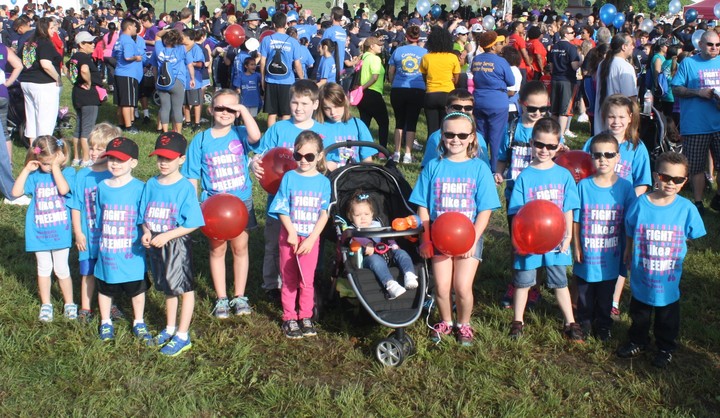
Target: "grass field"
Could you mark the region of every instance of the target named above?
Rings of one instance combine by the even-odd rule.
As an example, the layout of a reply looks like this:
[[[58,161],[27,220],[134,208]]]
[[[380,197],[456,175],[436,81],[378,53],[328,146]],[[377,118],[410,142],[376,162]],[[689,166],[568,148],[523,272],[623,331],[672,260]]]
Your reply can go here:
[[[705,217],[708,236],[691,244],[683,279],[681,345],[670,368],[660,372],[649,365],[650,354],[631,361],[617,359],[612,352],[623,339],[630,322],[625,312],[615,326],[612,340],[606,346],[592,339],[581,345],[568,343],[561,337],[561,317],[550,292],[543,290],[544,301],[527,317],[526,334],[516,343],[506,337],[512,313],[497,306],[510,275],[509,243],[503,211],[494,212],[486,239],[484,260],[474,284],[476,303],[473,319],[477,343],[468,349],[447,341],[437,346],[428,341],[424,316],[408,329],[418,351],[397,369],[384,368],[373,359],[373,344],[390,333],[343,305],[326,310],[319,323],[319,337],[288,341],[279,330],[281,309],[266,301],[260,288],[265,195],[256,185],[254,197],[260,228],[251,233],[251,268],[247,293],[256,312],[250,316],[217,321],[210,314],[215,297],[209,276],[206,239],[197,231],[194,235],[198,301],[191,333],[194,347],[180,357],[169,359],[135,341],[127,321],[116,322],[117,339],[109,344],[98,341],[96,326],[68,322],[59,314],[62,302],[57,285],[52,286],[56,320],[48,325],[37,322],[38,303],[34,256],[24,252],[24,207],[0,206],[0,328],[0,416],[316,416],[320,417],[511,416],[716,416],[720,406],[720,311],[717,304],[720,297],[718,214],[709,210]],[[141,146],[140,164],[134,175],[144,181],[155,173],[154,159],[146,157],[154,143],[153,126],[146,126],[146,131],[134,137]],[[154,333],[164,326],[163,296],[152,289],[148,296],[146,321]],[[14,150],[15,173],[20,169],[26,151],[18,145]],[[70,253],[76,292],[78,297],[77,252]],[[418,165],[401,167],[412,184],[416,180]],[[99,119],[114,121],[114,109],[105,104]],[[573,124],[573,129],[587,139],[587,125]],[[129,300],[120,300],[121,308],[130,313]],[[63,103],[69,103],[69,88],[64,89]],[[418,134],[425,139],[423,117]],[[265,117],[258,118],[264,132]],[[627,292],[622,308],[627,311]]]

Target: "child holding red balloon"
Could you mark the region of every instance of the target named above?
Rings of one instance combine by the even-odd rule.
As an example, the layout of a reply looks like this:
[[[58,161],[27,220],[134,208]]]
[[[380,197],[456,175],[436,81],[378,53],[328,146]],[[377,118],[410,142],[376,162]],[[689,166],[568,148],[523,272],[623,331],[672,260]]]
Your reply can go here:
[[[154,151],[150,155],[156,155],[159,175],[148,180],[144,189],[140,206],[138,222],[142,224],[143,233],[142,242],[149,256],[150,266],[156,289],[164,293],[166,302],[166,327],[155,337],[155,343],[161,347],[160,353],[170,356],[176,356],[191,348],[192,344],[189,335],[189,328],[193,313],[195,301],[194,288],[194,274],[192,260],[192,241],[189,234],[205,224],[198,200],[195,188],[180,172],[180,168],[186,159],[185,153],[188,141],[179,133],[167,132],[157,138]],[[176,326],[178,303],[178,296],[182,296],[182,300],[179,326]]]
[[[316,133],[311,131],[302,131],[295,141],[293,157],[298,163],[297,169],[288,172],[284,175],[277,193],[270,206],[269,215],[279,219],[282,225],[279,237],[279,253],[281,273],[283,277],[281,295],[283,310],[283,319],[282,330],[287,338],[295,339],[317,335],[312,319],[314,305],[314,278],[319,252],[319,237],[327,222],[328,216],[327,210],[331,196],[331,187],[328,178],[324,176],[325,166],[322,138]]]
[[[614,171],[619,159],[619,146],[615,137],[606,133],[602,133],[592,138],[590,149],[592,161],[596,171],[594,175],[579,182],[578,189],[580,200],[580,208],[574,211],[573,248],[575,262],[573,266],[573,272],[577,285],[577,300],[576,319],[587,336],[590,332],[599,340],[606,341],[610,339],[612,325],[611,310],[616,281],[619,275],[626,276],[626,269],[622,259],[625,241],[624,220],[626,211],[636,198],[634,189],[628,180],[620,178]]]
[[[252,312],[245,291],[249,267],[248,240],[249,236],[247,231],[257,226],[253,210],[252,187],[251,179],[247,170],[250,150],[259,141],[261,134],[256,122],[245,106],[239,103],[239,96],[234,90],[224,89],[215,93],[209,110],[213,118],[213,127],[195,135],[187,151],[186,163],[182,167],[181,172],[197,189],[199,180],[202,188],[201,201],[214,194],[229,193],[241,199],[248,211],[248,221],[246,229],[238,236],[229,240],[233,255],[234,289],[234,298],[229,301],[227,297],[225,259],[228,240],[209,239],[210,253],[210,270],[217,299],[213,312],[217,318],[228,318],[231,306],[237,315],[247,315]],[[234,126],[237,117],[242,117],[244,126]]]
[[[455,332],[458,342],[465,346],[472,345],[474,337],[470,322],[473,305],[473,293],[472,288],[476,272],[482,258],[483,244],[483,234],[488,224],[492,210],[499,208],[500,203],[488,164],[476,157],[478,145],[475,122],[471,115],[460,112],[452,112],[444,118],[442,126],[442,140],[439,146],[441,156],[430,161],[421,173],[409,201],[418,205],[418,214],[423,223],[424,232],[421,238],[420,254],[425,258],[431,258],[435,282],[435,297],[441,321],[434,325],[431,339],[436,342]],[[474,237],[470,250],[464,253],[444,254],[436,251],[431,238],[432,223],[445,212],[456,212],[468,217],[474,225]],[[453,319],[451,291],[455,291],[456,323]],[[452,243],[438,242],[438,248],[452,248]]]
[[[565,225],[553,225],[553,229],[562,227],[566,232],[559,243],[550,243],[560,248],[543,253],[533,253],[535,244],[544,244],[543,240],[548,237],[541,234],[526,237],[520,228],[512,228],[513,244],[516,251],[513,264],[513,283],[515,290],[513,297],[514,318],[511,323],[509,336],[514,339],[522,336],[524,325],[523,318],[530,288],[536,284],[537,268],[545,267],[547,274],[547,286],[555,290],[557,301],[565,320],[564,333],[569,340],[582,343],[584,337],[580,326],[575,322],[568,285],[566,267],[572,263],[569,249],[572,237],[573,211],[579,207],[577,188],[573,177],[568,170],[555,164],[553,160],[560,145],[560,125],[553,119],[546,117],[537,121],[533,127],[531,144],[534,154],[531,164],[524,169],[516,179],[508,207],[508,215],[516,215],[524,205],[540,199],[552,202],[563,211]],[[519,221],[519,214],[513,221]],[[534,216],[543,215],[535,212]],[[524,243],[522,247],[516,244]]]

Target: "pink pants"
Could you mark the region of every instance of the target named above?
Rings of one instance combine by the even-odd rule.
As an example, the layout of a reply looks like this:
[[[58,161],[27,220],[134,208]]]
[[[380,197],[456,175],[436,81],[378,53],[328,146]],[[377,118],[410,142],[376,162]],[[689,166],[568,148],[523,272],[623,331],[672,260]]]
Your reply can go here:
[[[318,260],[319,240],[315,242],[310,253],[305,255],[297,256],[293,253],[293,248],[287,242],[288,234],[285,228],[281,228],[279,240],[279,258],[282,281],[281,298],[283,309],[283,321],[303,319],[312,317],[314,305],[314,275]],[[299,237],[299,244],[304,241],[305,237]]]

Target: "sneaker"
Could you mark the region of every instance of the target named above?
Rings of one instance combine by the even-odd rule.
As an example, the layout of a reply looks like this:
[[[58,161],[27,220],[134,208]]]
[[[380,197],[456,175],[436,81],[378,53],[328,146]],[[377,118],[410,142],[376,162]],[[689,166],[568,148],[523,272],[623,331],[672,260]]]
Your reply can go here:
[[[64,307],[64,317],[70,320],[76,320],[78,317],[78,306],[75,304],[65,304]]]
[[[472,327],[469,325],[461,325],[457,330],[456,334],[458,343],[459,343],[463,346],[473,346],[474,337]]]
[[[609,329],[601,328],[596,330],[593,334],[596,339],[602,342],[608,342],[611,338],[611,332]]]
[[[125,316],[123,312],[114,304],[111,305],[110,318],[112,320],[121,320],[125,318]]]
[[[704,216],[705,207],[702,201],[697,201],[693,203],[696,207],[700,215],[700,216]]]
[[[512,339],[517,339],[522,336],[523,332],[524,325],[523,322],[519,321],[512,321],[510,326],[509,337]]]
[[[611,310],[611,318],[616,321],[618,321],[620,318],[620,313],[621,313],[618,307],[612,307]]]
[[[515,288],[513,284],[509,284],[505,293],[502,299],[501,300],[501,306],[507,309],[513,308],[512,307],[512,305]]]
[[[589,118],[587,114],[585,113],[581,114],[580,114],[577,119],[577,122],[584,123],[589,123]]]
[[[376,155],[377,159],[382,161],[387,160],[387,156],[383,153],[381,152],[377,154]]]
[[[82,323],[88,324],[87,323],[91,322],[92,318],[93,318],[93,314],[91,310],[80,309],[78,312],[77,320]]]
[[[219,298],[216,302],[215,306],[212,312],[215,317],[220,319],[224,319],[229,317],[229,302],[227,298]]]
[[[132,329],[133,334],[138,338],[144,341],[147,345],[151,345],[154,341],[152,334],[148,330],[145,323],[139,323],[134,325]]]
[[[435,343],[439,343],[443,336],[449,335],[452,333],[453,329],[452,325],[449,325],[443,321],[435,324],[432,329],[430,337],[431,341]]]
[[[646,350],[646,346],[636,344],[632,342],[627,342],[627,343],[619,347],[616,352],[616,355],[621,358],[632,358],[636,357],[642,353]]]
[[[306,318],[301,320],[300,325],[303,337],[313,336],[317,336],[317,332],[311,319],[310,318]]]
[[[28,206],[31,200],[28,196],[24,195],[19,197],[12,200],[10,200],[6,198],[4,198],[3,203],[11,205]]]
[[[418,151],[422,150],[425,147],[416,140],[413,141],[412,149]]]
[[[659,350],[652,361],[652,365],[658,368],[664,369],[671,363],[672,359],[672,353],[664,350]]]
[[[99,337],[101,341],[106,341],[113,340],[115,335],[114,329],[113,325],[109,324],[101,324],[99,328]]]
[[[94,161],[90,160],[85,160],[80,162],[80,168],[84,168],[91,167],[94,163]]]
[[[569,130],[566,130],[564,136],[568,138],[576,138],[577,136],[578,135]]]
[[[400,153],[397,152],[392,155],[392,160],[397,163],[400,161]]]
[[[173,340],[174,334],[172,334],[168,333],[166,329],[163,329],[155,338],[155,345],[162,346],[169,343],[172,338]]]
[[[42,304],[40,310],[39,316],[39,320],[42,322],[49,322],[53,321],[54,314],[52,305],[50,304]]]
[[[711,201],[710,206],[713,210],[720,211],[720,195],[716,194]]]
[[[74,167],[79,167],[81,162],[81,160],[79,159],[73,159],[72,162],[71,166]]]
[[[393,300],[406,292],[406,289],[400,285],[397,281],[391,280],[387,282],[385,287],[388,294],[388,299]]]
[[[417,275],[413,273],[409,273],[405,275],[404,281],[404,285],[405,289],[412,290],[417,288],[419,284],[417,279]]]
[[[299,339],[303,338],[303,333],[298,324],[296,320],[288,320],[283,322],[281,328],[286,337],[290,339]]]
[[[235,312],[235,315],[239,316],[244,315],[248,315],[252,313],[252,310],[248,303],[248,298],[243,296],[238,296],[229,301],[229,306],[234,308]]]
[[[542,298],[541,294],[537,288],[536,287],[532,287],[529,291],[527,304],[527,308],[528,310],[532,310]]]
[[[202,130],[202,128],[200,124],[193,124],[191,129],[194,133],[195,132]]]
[[[177,336],[173,336],[171,340],[167,344],[161,348],[160,353],[167,356],[173,357],[178,355],[188,350],[193,346],[188,335],[187,340],[182,340]]]
[[[402,163],[405,164],[409,164],[413,163],[413,159],[411,154],[405,154],[403,157]]]
[[[150,124],[151,120],[149,116],[144,116],[143,119],[143,124],[147,125]]]
[[[574,322],[565,326],[563,332],[566,338],[573,342],[582,343],[584,342],[584,336],[581,328],[579,324]]]
[[[123,129],[123,131],[124,133],[134,135],[139,133],[139,130],[133,126],[131,126]]]

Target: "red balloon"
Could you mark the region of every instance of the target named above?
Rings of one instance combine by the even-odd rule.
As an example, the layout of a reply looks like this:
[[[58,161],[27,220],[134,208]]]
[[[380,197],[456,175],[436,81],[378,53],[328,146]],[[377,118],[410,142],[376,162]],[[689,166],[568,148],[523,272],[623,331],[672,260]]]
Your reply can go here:
[[[228,43],[232,46],[236,48],[240,47],[245,41],[246,37],[244,29],[241,25],[237,24],[233,24],[228,26],[225,33],[225,38]]]
[[[283,176],[286,172],[297,168],[297,163],[293,158],[293,152],[286,148],[279,147],[272,149],[263,156],[262,161],[262,167],[264,171],[263,177],[258,181],[264,190],[272,195],[276,194]]]
[[[233,195],[227,194],[219,194],[208,197],[201,205],[201,208],[206,226],[201,227],[201,231],[208,237],[212,239],[224,241],[231,240],[239,236],[246,228],[248,221],[248,212],[246,207],[242,200]]]
[[[589,153],[578,150],[572,150],[567,152],[559,153],[555,159],[555,163],[569,170],[577,183],[581,180],[594,174],[596,170]]]
[[[266,37],[271,35],[275,33],[275,31],[269,29],[262,32],[259,38],[259,41],[262,42],[262,40]]]
[[[515,215],[512,222],[512,245],[520,255],[535,254],[543,254],[553,250],[562,242],[566,232],[565,216],[560,208],[552,202],[547,200],[534,200],[524,205]]]
[[[432,225],[431,232],[431,239],[435,247],[442,253],[449,256],[457,256],[467,253],[475,243],[475,231],[473,222],[466,216],[458,212],[445,212],[436,218]]]

